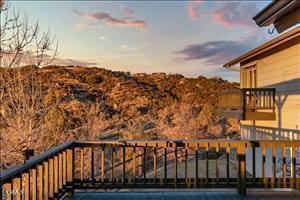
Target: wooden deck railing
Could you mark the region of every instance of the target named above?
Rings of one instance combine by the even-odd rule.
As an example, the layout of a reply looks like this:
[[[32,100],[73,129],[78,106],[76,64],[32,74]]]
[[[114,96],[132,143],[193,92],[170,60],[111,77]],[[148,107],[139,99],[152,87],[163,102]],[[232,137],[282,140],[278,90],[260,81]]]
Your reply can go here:
[[[247,120],[247,114],[251,114],[251,120],[256,120],[255,115],[257,112],[257,119],[274,120],[275,116],[276,118],[275,111],[275,98],[276,90],[273,88],[243,88],[241,89],[231,90],[219,93],[218,98],[218,107],[220,111],[225,112],[240,111],[242,120]],[[258,114],[266,114],[263,116]]]
[[[218,104],[220,108],[229,109],[238,109],[253,110],[257,109],[266,110],[275,110],[275,89],[273,88],[243,88],[241,89],[231,90],[219,93],[219,100]]]
[[[246,194],[246,188],[291,188],[300,189],[300,176],[299,155],[300,141],[244,141],[222,140],[194,140],[192,141],[72,141],[51,149],[38,156],[34,157],[22,165],[8,170],[1,174],[1,199],[59,199],[67,193],[72,194],[75,190],[128,188],[205,188],[209,187],[216,188],[231,188],[236,187],[240,194]]]

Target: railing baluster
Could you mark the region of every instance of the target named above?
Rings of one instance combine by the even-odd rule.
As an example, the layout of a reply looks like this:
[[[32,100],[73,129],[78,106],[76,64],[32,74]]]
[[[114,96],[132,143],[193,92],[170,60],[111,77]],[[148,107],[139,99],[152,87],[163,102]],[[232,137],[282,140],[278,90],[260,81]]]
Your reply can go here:
[[[49,196],[50,198],[54,198],[54,192],[53,194],[54,184],[54,160],[51,158],[49,161]]]
[[[111,169],[111,176],[112,182],[111,180],[112,184],[114,184],[115,180],[114,182],[114,172],[115,168],[114,159],[115,149],[113,146],[111,149],[111,166],[112,164]]]
[[[42,165],[38,165],[38,177],[39,181],[38,186],[38,195],[39,199],[43,199],[44,195],[43,194],[43,188],[44,190],[43,184],[44,186],[43,181],[44,181],[43,178],[44,180],[43,171],[43,165],[41,164]]]
[[[21,182],[21,178],[19,177],[17,177],[13,179],[13,191],[11,192],[14,192],[14,195],[12,196],[16,197],[13,199],[20,200],[22,199],[21,192],[22,186],[21,188],[22,183]]]
[[[292,172],[293,182],[293,188],[297,189],[297,167],[296,158],[298,151],[297,153],[297,148],[295,143],[293,141],[292,146],[292,162],[293,168]]]
[[[63,151],[63,155],[62,153],[63,159],[63,187],[65,187],[67,183],[67,164],[66,151]]]
[[[123,152],[122,150],[122,164],[123,168],[122,179],[122,184],[125,184],[126,168],[126,148],[125,143],[122,148]]]
[[[142,148],[144,149],[143,154],[143,171],[144,179],[144,183],[145,185],[147,181],[146,178],[146,170],[147,172],[146,167],[146,149],[147,145],[146,143],[146,147]]]
[[[206,161],[205,159],[206,163],[205,162],[206,165],[206,183],[208,186],[209,182],[209,156],[208,158],[209,154],[209,143],[207,143],[206,146],[205,150],[206,152],[205,157]]]
[[[80,163],[81,161],[80,170],[80,179],[82,184],[84,180],[84,147],[81,147],[80,156],[81,154],[80,158],[81,156]]]
[[[164,184],[167,184],[167,162],[168,164],[167,155],[167,147],[165,147],[164,150]]]
[[[153,161],[154,163],[153,162],[154,168],[154,184],[156,184],[157,174],[157,150],[155,146],[154,148],[153,155],[154,153],[153,157]]]
[[[62,184],[63,186],[62,181],[62,170],[63,172],[62,167],[62,155],[60,152],[58,156],[59,160],[58,162],[59,164],[58,163],[59,169],[59,174],[58,172],[59,176],[59,192],[61,192],[62,188]]]
[[[252,146],[252,176],[253,183],[254,187],[256,184],[256,152],[257,142],[253,141],[252,144],[251,148]]]
[[[273,188],[275,187],[276,171],[276,145],[277,144],[273,143],[272,148],[272,172],[271,187]]]
[[[296,167],[297,169],[296,162],[296,156],[295,158],[297,151],[296,153],[295,146],[292,141],[291,143],[290,141],[290,146],[291,162],[291,169],[290,184],[290,188],[296,188],[296,184],[295,186],[296,180]]]
[[[94,172],[94,145],[92,145],[91,150],[91,182],[94,186],[94,179],[95,181]]]
[[[74,154],[75,150],[74,147],[71,149],[67,149],[66,156],[67,156],[66,160],[67,164],[66,169],[67,167],[67,172],[66,177],[67,175],[66,179],[68,187],[68,192],[72,194],[73,194],[74,190],[74,167],[75,169],[74,162]]]
[[[230,144],[229,142],[226,148],[226,183],[229,184],[230,180]]]
[[[263,183],[265,188],[269,187],[268,186],[267,184],[266,171],[266,147],[264,143],[261,148],[262,148],[262,169]]]
[[[103,145],[101,153],[101,176],[102,184],[104,184],[105,180],[104,181],[105,175],[105,148]]]
[[[25,172],[27,173],[24,173],[24,191],[25,195],[24,193],[24,198],[25,200],[29,200],[30,198],[30,176],[29,172]]]
[[[238,145],[237,152],[237,181],[238,179],[237,185],[238,193],[241,194],[246,194],[246,175],[245,158],[245,153],[246,147],[244,142],[240,142]]]
[[[133,148],[133,184],[137,183],[136,182],[136,144]]]
[[[283,188],[286,188],[287,187],[286,176],[287,169],[286,164],[286,150],[285,143],[283,143],[282,155],[283,157]]]
[[[185,184],[188,185],[189,185],[188,178],[188,150],[189,149],[185,148]]]
[[[177,169],[178,165],[177,167],[178,158],[177,149],[177,145],[175,144],[174,152],[175,156],[174,165],[174,187],[178,186],[177,185],[178,170]]]
[[[216,152],[216,183],[219,184],[219,155],[220,145],[221,144],[217,143]]]
[[[58,175],[58,156],[56,156],[58,155],[54,156],[54,196],[57,196],[58,194],[58,181],[59,183],[58,178],[59,180]]]
[[[199,149],[198,146],[195,152],[195,180],[196,178],[195,182],[196,186],[198,186],[198,182],[199,176],[198,172],[199,164],[199,160],[198,155],[199,157],[199,153],[198,149]]]
[[[31,169],[32,187],[32,200],[36,200],[37,198],[37,172],[36,168],[35,168]]]
[[[44,198],[47,199],[49,198],[49,164],[47,160],[45,163],[44,161]]]

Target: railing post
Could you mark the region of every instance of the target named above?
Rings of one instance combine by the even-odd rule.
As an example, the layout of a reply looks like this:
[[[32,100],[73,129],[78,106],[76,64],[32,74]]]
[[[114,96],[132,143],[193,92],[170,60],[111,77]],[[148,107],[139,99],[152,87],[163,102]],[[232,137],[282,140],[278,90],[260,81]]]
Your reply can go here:
[[[74,147],[71,148],[73,149],[67,149],[67,175],[66,173],[67,177],[67,180],[68,192],[72,194],[73,194],[74,190]]]
[[[245,155],[246,151],[245,144],[244,142],[240,142],[238,145],[237,152],[237,188],[239,194],[244,195],[246,194],[246,178],[245,161]]]

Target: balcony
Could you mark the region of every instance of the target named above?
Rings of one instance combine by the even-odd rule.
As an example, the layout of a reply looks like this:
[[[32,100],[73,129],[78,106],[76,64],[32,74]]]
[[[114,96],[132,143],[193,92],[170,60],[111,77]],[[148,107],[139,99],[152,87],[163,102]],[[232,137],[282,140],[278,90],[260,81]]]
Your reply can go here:
[[[298,164],[300,160],[297,156],[300,146],[300,141],[256,141],[212,140],[195,140],[191,141],[72,141],[53,148],[38,156],[32,158],[22,165],[9,169],[0,175],[2,199],[60,199],[82,192],[90,190],[96,191],[100,189],[122,189],[151,188],[155,189],[168,188],[237,188],[238,194],[245,194],[247,188],[289,188],[300,189],[300,170]]]
[[[244,88],[242,89],[232,90],[223,92],[219,94],[218,99],[218,103],[219,113],[224,116],[236,118],[242,120],[276,120],[275,105],[275,88]]]

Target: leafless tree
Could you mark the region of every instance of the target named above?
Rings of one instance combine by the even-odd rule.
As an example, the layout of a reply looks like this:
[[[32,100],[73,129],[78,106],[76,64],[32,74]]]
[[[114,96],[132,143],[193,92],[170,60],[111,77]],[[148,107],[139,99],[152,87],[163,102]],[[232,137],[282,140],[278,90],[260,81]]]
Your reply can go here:
[[[28,14],[19,10],[15,10],[9,2],[5,2],[1,0],[0,5],[1,24],[0,29],[0,109],[0,131],[1,135],[0,139],[1,147],[1,164],[0,168],[6,168],[12,165],[16,164],[22,160],[21,150],[24,148],[32,148],[36,149],[42,145],[44,136],[42,130],[44,117],[49,109],[50,105],[46,105],[44,100],[43,87],[41,83],[41,76],[39,73],[39,66],[47,65],[53,61],[57,54],[57,44],[55,37],[51,37],[49,30],[45,32],[40,31],[39,23],[30,24]]]

